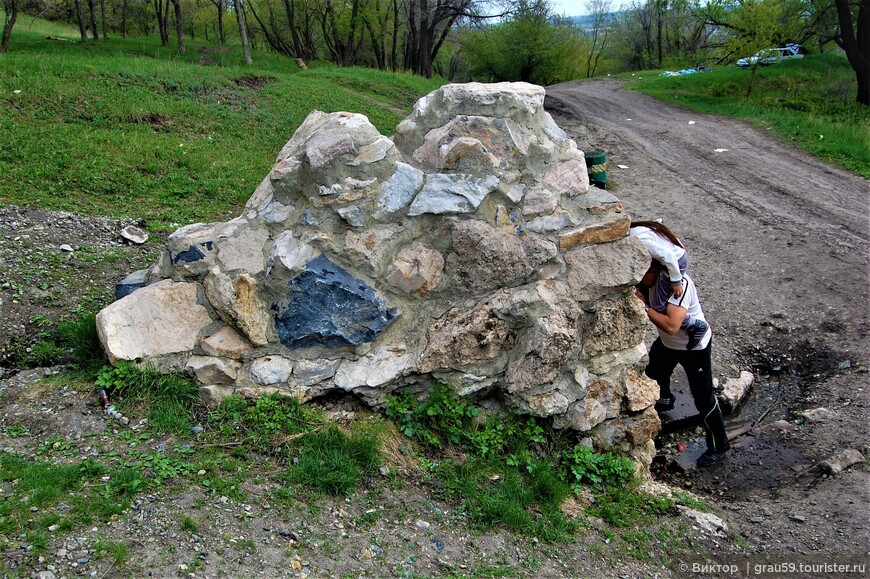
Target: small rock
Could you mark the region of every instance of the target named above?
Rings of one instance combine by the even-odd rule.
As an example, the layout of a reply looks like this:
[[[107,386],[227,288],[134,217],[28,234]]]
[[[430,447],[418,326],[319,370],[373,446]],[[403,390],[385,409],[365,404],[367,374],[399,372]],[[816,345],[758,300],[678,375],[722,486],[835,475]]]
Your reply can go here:
[[[799,514],[795,514],[790,516],[790,519],[797,522],[802,523],[806,522],[807,518],[804,516]]]
[[[64,503],[59,503],[56,508],[60,511],[68,510],[70,508],[69,505],[68,505]]]
[[[77,563],[81,564],[85,564],[89,562],[91,558],[87,557],[81,557],[76,560]]]
[[[128,225],[122,229],[120,233],[121,237],[130,242],[139,245],[144,244],[149,238],[148,234],[141,229],[133,225]]]
[[[725,522],[717,516],[710,513],[706,513],[680,505],[676,506],[683,515],[693,520],[698,527],[707,532],[713,534],[717,534],[721,531],[727,532],[728,528]]]
[[[819,464],[823,472],[833,475],[838,474],[853,465],[865,461],[864,457],[858,450],[852,449],[845,449]]]
[[[294,541],[299,542],[300,538],[298,534],[291,530],[279,530],[274,532],[280,536],[289,538]]]
[[[50,571],[41,571],[36,575],[36,579],[55,579],[56,577],[54,573]]]
[[[421,519],[418,519],[415,523],[418,528],[425,530],[430,528],[430,523]]]
[[[74,251],[73,247],[68,244],[62,244],[59,246],[59,250],[63,252],[70,252]]]
[[[390,470],[389,467],[385,466],[384,466],[380,468],[379,471],[382,476],[387,476],[390,474]]]
[[[191,428],[191,432],[194,434],[199,434],[203,432],[204,428],[198,425]]]
[[[814,408],[816,409],[805,410],[802,414],[808,423],[819,423],[831,420],[836,417],[836,414],[832,411],[824,407]]]

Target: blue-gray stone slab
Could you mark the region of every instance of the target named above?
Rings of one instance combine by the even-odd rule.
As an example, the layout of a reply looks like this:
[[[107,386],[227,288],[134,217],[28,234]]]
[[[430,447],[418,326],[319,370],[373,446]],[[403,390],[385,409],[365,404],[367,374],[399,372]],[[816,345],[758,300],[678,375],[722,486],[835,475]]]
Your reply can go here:
[[[171,263],[176,264],[180,261],[188,263],[200,260],[205,257],[205,253],[198,247],[192,244],[188,249],[173,256],[171,256]],[[213,242],[209,241],[198,245],[211,252],[213,248]]]
[[[118,300],[132,293],[136,290],[147,285],[146,281],[148,270],[146,269],[141,269],[130,274],[115,285],[115,299]]]
[[[379,333],[400,315],[396,308],[389,308],[383,299],[367,284],[331,262],[324,256],[319,256],[306,264],[303,272],[288,281],[290,296],[286,303],[273,304],[277,334],[282,344],[289,348],[303,348],[321,345],[332,348],[363,343],[373,341]]]

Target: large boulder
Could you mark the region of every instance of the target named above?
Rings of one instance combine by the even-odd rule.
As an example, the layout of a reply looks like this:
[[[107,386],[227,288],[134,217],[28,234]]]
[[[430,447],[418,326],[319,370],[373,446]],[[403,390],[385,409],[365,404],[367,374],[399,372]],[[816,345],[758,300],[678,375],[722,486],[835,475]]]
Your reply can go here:
[[[632,289],[646,269],[648,254],[628,233],[629,218],[618,199],[604,191],[590,188],[583,154],[543,109],[544,88],[524,83],[446,85],[421,99],[389,139],[360,114],[312,112],[279,153],[272,170],[257,187],[240,216],[226,223],[191,224],[170,235],[167,250],[145,275],[146,284],[99,314],[100,336],[112,360],[175,360],[174,366],[199,379],[212,403],[232,390],[245,396],[280,391],[306,400],[337,390],[350,391],[376,407],[392,391],[442,381],[463,396],[492,397],[516,412],[552,418],[555,426],[587,431],[600,447],[617,446],[644,458],[659,424],[650,408],[655,399],[655,385],[643,377],[645,314]]]

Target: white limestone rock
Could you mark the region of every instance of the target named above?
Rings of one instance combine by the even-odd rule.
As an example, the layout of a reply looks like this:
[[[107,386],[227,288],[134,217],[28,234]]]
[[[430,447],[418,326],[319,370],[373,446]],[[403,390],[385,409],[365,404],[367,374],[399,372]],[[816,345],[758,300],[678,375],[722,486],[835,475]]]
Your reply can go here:
[[[96,317],[100,340],[111,362],[119,360],[134,360],[188,351],[193,349],[202,333],[213,321],[207,309],[198,302],[200,284],[164,280],[144,287],[104,308]]]

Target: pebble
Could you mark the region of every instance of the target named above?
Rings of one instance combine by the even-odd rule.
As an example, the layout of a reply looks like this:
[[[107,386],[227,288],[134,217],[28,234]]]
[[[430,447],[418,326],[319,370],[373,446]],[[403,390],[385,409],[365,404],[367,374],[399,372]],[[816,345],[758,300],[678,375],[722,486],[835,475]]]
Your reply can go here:
[[[62,244],[59,246],[59,250],[65,252],[72,252],[74,251],[73,247],[68,244]]]
[[[128,225],[121,230],[120,235],[124,239],[138,245],[144,244],[149,238],[148,234],[141,229],[133,225]]]
[[[424,520],[420,519],[418,519],[415,524],[419,528],[424,530],[430,528],[430,523]]]

